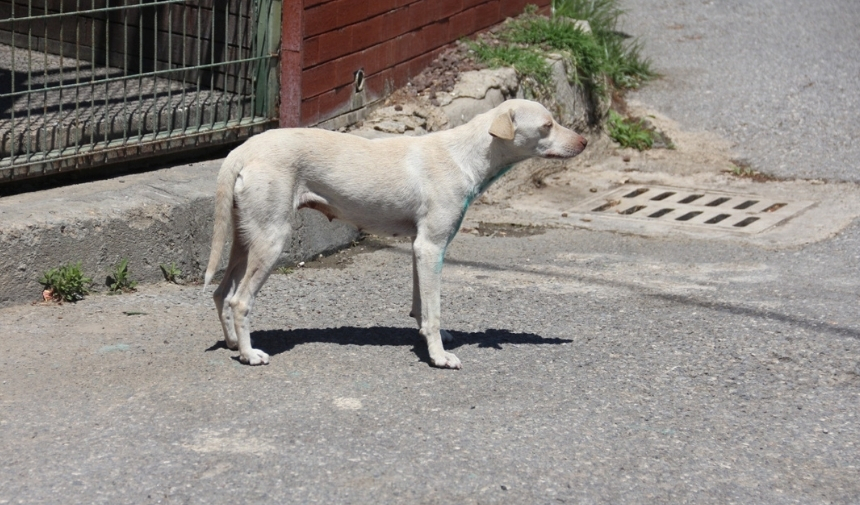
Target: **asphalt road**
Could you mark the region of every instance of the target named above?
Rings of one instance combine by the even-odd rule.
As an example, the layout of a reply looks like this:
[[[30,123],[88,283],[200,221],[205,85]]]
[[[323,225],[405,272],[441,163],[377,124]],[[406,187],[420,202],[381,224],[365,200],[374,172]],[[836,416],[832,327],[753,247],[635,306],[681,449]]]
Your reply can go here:
[[[690,128],[715,132],[733,141],[739,157],[750,161],[755,169],[780,177],[860,182],[860,87],[856,86],[860,75],[860,3],[853,0],[748,0],[734,1],[696,0],[629,0],[622,2],[627,14],[623,21],[623,31],[640,39],[662,77],[634,95]]]
[[[664,238],[570,229],[507,238],[459,235],[451,245],[443,277],[442,323],[456,337],[452,349],[465,364],[461,371],[432,369],[410,318],[411,270],[406,242],[337,255],[341,268],[306,268],[270,278],[256,304],[253,342],[273,356],[266,367],[242,367],[224,346],[211,298],[197,286],[145,285],[136,293],[117,296],[94,295],[75,305],[24,305],[0,310],[0,503],[846,503],[860,503],[860,222],[831,238],[805,247],[768,249],[736,242],[680,237]],[[792,2],[631,2],[626,31],[641,35],[664,78],[636,95],[687,125],[726,135],[761,169],[784,170],[789,176],[857,180],[850,140],[857,116],[838,115],[847,102],[832,103],[833,95],[816,97],[835,114],[814,116],[845,128],[832,138],[812,120],[793,121],[780,93],[798,84],[764,72],[773,61],[786,61],[785,68],[804,68],[813,53],[822,75],[847,86],[857,63],[825,46],[802,51],[776,44],[763,51],[765,35],[794,29],[825,33],[856,44],[857,9],[849,2]],[[772,85],[763,87],[743,78],[751,71]],[[747,59],[735,70],[728,49]],[[836,90],[816,76],[813,90]],[[745,121],[751,134],[742,137],[734,127]],[[805,139],[809,149],[798,151],[796,139]],[[741,51],[743,39],[759,44]],[[826,61],[842,64],[828,74]]]
[[[665,503],[856,503],[860,493],[860,423],[860,341],[857,239],[841,238],[799,251],[776,251],[690,239],[669,241],[578,230],[558,230],[521,238],[457,237],[444,272],[443,321],[457,339],[452,349],[465,363],[462,371],[432,369],[408,314],[410,265],[408,242],[358,256],[345,268],[309,268],[271,278],[257,303],[253,342],[273,356],[268,367],[242,367],[220,341],[220,329],[209,297],[198,288],[150,284],[134,294],[93,296],[75,305],[14,307],[0,311],[7,339],[2,343],[1,500],[5,503]]]

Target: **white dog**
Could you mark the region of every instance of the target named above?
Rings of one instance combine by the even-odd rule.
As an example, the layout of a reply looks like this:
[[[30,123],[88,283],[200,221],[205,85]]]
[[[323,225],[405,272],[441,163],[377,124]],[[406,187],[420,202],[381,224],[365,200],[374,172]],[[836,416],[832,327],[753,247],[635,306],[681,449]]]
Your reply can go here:
[[[270,273],[291,233],[291,217],[299,208],[311,208],[377,234],[413,237],[413,298],[410,316],[414,317],[427,344],[433,366],[461,369],[459,358],[444,350],[442,342],[452,337],[440,327],[441,272],[446,248],[457,232],[470,203],[514,164],[531,157],[568,158],[578,155],[586,146],[585,138],[558,124],[541,104],[524,100],[510,100],[459,127],[418,137],[400,137],[369,140],[357,136],[318,129],[276,129],[254,136],[229,154],[218,174],[214,232],[204,287],[209,284],[218,267],[231,222],[233,226],[232,248],[225,276],[213,295],[229,349],[239,349],[241,362],[253,365],[268,364],[269,355],[251,346],[249,317],[255,297]]]

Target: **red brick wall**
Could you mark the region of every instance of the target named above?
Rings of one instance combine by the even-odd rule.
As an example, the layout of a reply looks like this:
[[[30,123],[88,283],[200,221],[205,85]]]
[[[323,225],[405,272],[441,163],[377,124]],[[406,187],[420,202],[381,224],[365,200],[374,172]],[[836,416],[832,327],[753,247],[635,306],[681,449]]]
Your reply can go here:
[[[430,63],[447,44],[487,28],[523,11],[526,4],[532,3],[546,9],[551,0],[284,0],[284,30],[282,37],[281,126],[312,125],[383,97],[388,92],[404,85]],[[362,68],[366,77],[364,94],[354,101],[354,73]],[[302,27],[301,38],[295,32],[298,24]],[[303,20],[299,23],[295,17],[300,15]]]

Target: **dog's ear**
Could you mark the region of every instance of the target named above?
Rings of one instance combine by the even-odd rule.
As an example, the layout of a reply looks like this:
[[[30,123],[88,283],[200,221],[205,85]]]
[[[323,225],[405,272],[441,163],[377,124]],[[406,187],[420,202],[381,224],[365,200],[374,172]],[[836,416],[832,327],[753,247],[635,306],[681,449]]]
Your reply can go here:
[[[509,111],[499,114],[494,120],[489,130],[490,135],[503,140],[513,140],[515,136],[515,128]]]

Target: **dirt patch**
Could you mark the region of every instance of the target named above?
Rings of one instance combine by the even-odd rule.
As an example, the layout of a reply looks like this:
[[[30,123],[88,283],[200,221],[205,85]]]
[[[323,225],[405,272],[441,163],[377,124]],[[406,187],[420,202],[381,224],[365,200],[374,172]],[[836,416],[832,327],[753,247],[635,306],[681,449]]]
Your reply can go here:
[[[478,62],[466,44],[462,42],[458,42],[445,50],[425,69],[418,75],[412,79],[409,85],[405,89],[407,94],[411,96],[423,95],[435,106],[439,106],[436,96],[437,93],[442,92],[450,93],[459,79],[459,75],[463,72],[488,68],[483,64]]]
[[[506,223],[501,223],[479,222],[476,227],[469,228],[467,227],[461,228],[460,233],[469,233],[477,236],[488,237],[497,237],[501,238],[508,237],[522,237],[538,235],[545,233],[546,228],[542,226],[537,226],[528,224]]]
[[[289,273],[289,269],[293,270],[299,268],[313,269],[316,268],[333,268],[342,269],[352,264],[355,256],[380,250],[390,248],[396,242],[401,239],[373,236],[375,235],[364,234],[345,248],[321,254],[317,257],[313,259],[305,261],[302,266],[296,265],[281,273]]]
[[[315,258],[306,261],[299,265],[280,267],[274,272],[288,275],[298,269],[322,269],[327,268],[342,269],[352,264],[356,256],[390,248],[401,242],[408,242],[409,238],[395,238],[365,234],[345,248],[321,254]],[[545,233],[547,227],[528,224],[481,222],[474,226],[461,228],[460,233],[467,233],[477,236],[495,238],[511,238],[533,236]]]

